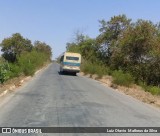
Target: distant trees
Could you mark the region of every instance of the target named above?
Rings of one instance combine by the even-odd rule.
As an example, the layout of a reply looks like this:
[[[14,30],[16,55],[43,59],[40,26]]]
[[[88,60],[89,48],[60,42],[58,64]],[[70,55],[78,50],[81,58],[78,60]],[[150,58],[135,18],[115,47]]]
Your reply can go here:
[[[51,47],[45,43],[44,42],[36,41],[35,41],[34,45],[32,45],[31,40],[24,38],[21,34],[17,33],[14,34],[10,37],[9,38],[5,38],[0,45],[2,47],[1,51],[3,52],[2,56],[9,62],[12,62],[13,63],[17,61],[18,57],[22,56],[20,55],[26,52],[32,52],[30,51],[35,50],[39,52],[43,52],[47,54],[50,59],[52,55]]]
[[[124,72],[130,73],[133,76],[136,83],[142,82],[148,85],[153,85],[160,86],[160,25],[147,20],[140,19],[135,22],[133,22],[124,15],[113,16],[109,21],[101,20],[99,21],[101,26],[99,30],[100,33],[95,39],[87,38],[89,36],[80,35],[84,39],[79,42],[67,43],[67,51],[75,51],[81,53],[85,61],[92,63],[93,68],[96,64],[105,66],[107,70],[108,68],[112,71],[117,70],[121,70]]]
[[[0,58],[0,82],[2,83],[7,80],[14,77],[20,76],[21,74],[28,75],[33,75],[36,70],[40,67],[41,67],[46,63],[50,61],[51,61],[52,53],[51,47],[44,42],[37,41],[36,40],[34,44],[31,43],[31,40],[24,38],[23,37],[21,34],[17,33],[16,33],[11,36],[12,37],[6,38],[4,39],[0,45],[2,48],[1,50],[3,54],[2,55],[3,58]]]
[[[50,46],[45,43],[46,42],[35,41],[34,44],[34,49],[39,52],[42,52],[46,54],[46,56],[49,56],[47,57],[51,59],[52,54],[52,50]]]
[[[75,42],[69,43],[67,43],[66,50],[70,52],[74,52],[81,53],[81,54],[83,57],[83,59],[88,60],[92,62],[93,62],[98,59],[96,58],[97,54],[97,50],[96,43],[95,39],[91,39],[90,37],[79,33],[80,34],[76,35],[77,38],[74,39],[79,39],[78,37],[81,37],[81,40],[75,40]]]

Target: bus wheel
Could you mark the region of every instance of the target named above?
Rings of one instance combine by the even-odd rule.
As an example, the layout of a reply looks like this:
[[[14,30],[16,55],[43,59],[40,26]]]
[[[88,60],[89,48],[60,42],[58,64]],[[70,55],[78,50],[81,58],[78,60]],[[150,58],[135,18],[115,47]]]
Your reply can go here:
[[[73,75],[76,76],[76,72],[74,72]]]
[[[60,75],[63,75],[65,73],[62,71],[60,71]]]

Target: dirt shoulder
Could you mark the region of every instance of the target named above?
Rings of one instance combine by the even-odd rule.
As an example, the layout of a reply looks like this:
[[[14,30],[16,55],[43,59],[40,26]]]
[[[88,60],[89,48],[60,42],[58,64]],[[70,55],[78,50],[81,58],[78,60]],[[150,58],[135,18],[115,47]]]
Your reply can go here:
[[[16,90],[16,89],[24,84],[32,78],[31,76],[26,76],[22,75],[18,77],[16,77],[7,81],[2,85],[1,83],[0,86],[0,97],[1,97]],[[37,70],[34,75],[35,75],[46,68],[47,68],[50,63],[47,64],[43,67]]]
[[[143,88],[135,84],[134,84],[130,87],[129,88],[127,87],[116,85],[112,83],[113,80],[111,76],[103,76],[103,77],[99,79],[97,75],[93,75],[89,74],[85,75],[82,71],[80,74],[80,75],[88,77],[99,81],[103,83],[104,83],[105,86],[110,87],[125,94],[133,97],[145,103],[150,104],[152,105],[160,108],[160,96],[156,96],[151,94],[152,93],[146,92],[145,92]]]

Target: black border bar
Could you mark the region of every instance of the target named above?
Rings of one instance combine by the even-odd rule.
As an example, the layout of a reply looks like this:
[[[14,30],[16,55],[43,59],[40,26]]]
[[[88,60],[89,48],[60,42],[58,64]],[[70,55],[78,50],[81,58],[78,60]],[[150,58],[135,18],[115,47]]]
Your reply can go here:
[[[160,127],[0,127],[0,133],[18,133],[160,133]]]

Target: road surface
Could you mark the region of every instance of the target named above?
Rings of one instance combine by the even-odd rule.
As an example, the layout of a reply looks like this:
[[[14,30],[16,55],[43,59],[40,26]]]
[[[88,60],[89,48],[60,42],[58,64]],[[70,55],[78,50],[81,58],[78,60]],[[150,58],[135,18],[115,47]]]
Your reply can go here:
[[[9,94],[3,98],[0,98],[0,127],[66,127],[160,127],[160,110],[143,103],[131,97],[116,91],[103,85],[103,84],[99,82],[85,77],[79,76],[63,75],[59,74],[59,66],[57,63],[53,63],[44,70],[39,73],[35,76],[27,83],[18,89],[13,93]],[[42,135],[46,136],[49,135],[63,136],[61,135],[74,136],[85,136],[90,135],[97,136],[107,136],[105,135],[115,136],[119,135],[126,136],[137,136],[146,135],[150,136],[159,134],[104,134],[100,134],[37,134]]]

